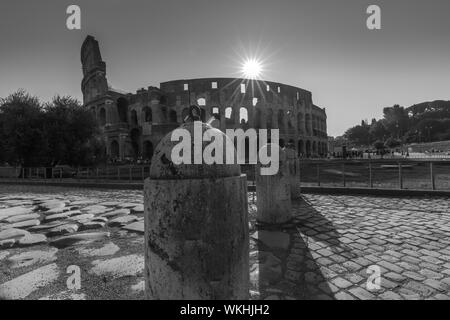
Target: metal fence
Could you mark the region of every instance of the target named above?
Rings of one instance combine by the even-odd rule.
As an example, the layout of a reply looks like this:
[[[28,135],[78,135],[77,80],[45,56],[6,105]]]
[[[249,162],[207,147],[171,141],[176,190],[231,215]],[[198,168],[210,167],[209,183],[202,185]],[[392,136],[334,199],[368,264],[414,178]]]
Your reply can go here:
[[[358,188],[429,190],[450,190],[450,161],[426,160],[421,161],[413,160],[402,160],[386,159],[384,160],[301,160],[300,165],[300,180],[302,186]],[[126,166],[86,167],[82,168],[58,167],[48,168],[44,167],[22,168],[9,168],[9,178],[51,181],[58,180],[90,181],[141,182],[150,175],[150,166],[130,165]],[[247,177],[248,185],[255,187],[256,165],[242,165],[241,170]]]
[[[301,176],[300,178],[302,186],[313,186],[334,187],[357,188],[397,189],[424,190],[450,190],[450,161],[415,161],[407,160],[399,161],[386,160],[382,161],[305,161],[301,162]]]

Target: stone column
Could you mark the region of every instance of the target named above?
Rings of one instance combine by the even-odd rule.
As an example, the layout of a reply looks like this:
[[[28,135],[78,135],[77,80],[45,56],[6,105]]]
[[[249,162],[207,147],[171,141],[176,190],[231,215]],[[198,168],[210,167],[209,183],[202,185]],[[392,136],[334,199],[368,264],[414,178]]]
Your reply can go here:
[[[257,214],[257,218],[258,222],[273,224],[279,224],[287,222],[292,219],[291,208],[291,188],[286,160],[286,153],[278,145],[274,145],[279,149],[279,170],[277,174],[273,175],[261,175],[261,165],[258,165],[256,175]],[[263,149],[270,148],[271,144],[262,147],[262,152],[267,152]]]
[[[301,191],[300,184],[300,161],[298,157],[295,149],[286,148],[285,153],[286,151],[286,164],[288,169],[288,173],[290,185],[291,199],[299,199]]]
[[[198,165],[186,164],[176,165],[170,161],[172,148],[177,143],[170,141],[170,134],[163,138],[155,151],[149,178],[145,181],[144,190],[145,214],[145,290],[147,299],[182,299],[201,300],[220,299],[229,300],[249,298],[249,242],[247,196],[246,176],[240,174],[239,165]],[[192,122],[182,126],[191,131]],[[203,123],[203,129],[211,127]]]

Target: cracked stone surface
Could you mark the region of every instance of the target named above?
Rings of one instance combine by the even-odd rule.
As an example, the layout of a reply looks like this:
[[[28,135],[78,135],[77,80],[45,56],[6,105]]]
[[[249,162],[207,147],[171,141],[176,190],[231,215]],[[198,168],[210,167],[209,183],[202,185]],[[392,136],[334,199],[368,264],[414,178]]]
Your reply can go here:
[[[392,197],[304,194],[300,200],[293,202],[293,222],[279,226],[256,224],[257,205],[254,193],[249,195],[250,254],[250,299],[272,300],[313,299],[429,299],[450,300],[450,202],[448,198],[412,197]],[[142,191],[22,186],[0,186],[0,299],[144,299],[143,256],[144,249]],[[80,267],[81,289],[67,288],[68,266]],[[378,267],[381,273],[380,289],[374,289],[367,286],[373,266]],[[69,228],[70,234],[52,234],[52,230],[63,230]]]

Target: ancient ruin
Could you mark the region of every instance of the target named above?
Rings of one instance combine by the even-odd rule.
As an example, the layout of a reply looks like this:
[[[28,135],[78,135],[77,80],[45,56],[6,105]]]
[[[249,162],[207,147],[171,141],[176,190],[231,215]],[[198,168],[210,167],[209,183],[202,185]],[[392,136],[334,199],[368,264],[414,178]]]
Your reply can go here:
[[[213,126],[223,131],[229,128],[255,128],[280,129],[280,146],[291,145],[301,157],[315,157],[327,155],[327,129],[325,109],[313,104],[311,92],[281,83],[235,78],[212,78],[177,80],[161,83],[159,88],[155,87],[141,88],[134,93],[125,93],[109,86],[106,75],[106,65],[101,56],[98,41],[88,35],[83,44],[81,50],[81,59],[83,70],[82,88],[84,105],[92,110],[103,129],[107,147],[106,152],[110,159],[151,159],[155,147],[166,134],[184,122],[192,104],[201,107],[201,117],[204,122],[214,115],[218,120],[213,122]]]

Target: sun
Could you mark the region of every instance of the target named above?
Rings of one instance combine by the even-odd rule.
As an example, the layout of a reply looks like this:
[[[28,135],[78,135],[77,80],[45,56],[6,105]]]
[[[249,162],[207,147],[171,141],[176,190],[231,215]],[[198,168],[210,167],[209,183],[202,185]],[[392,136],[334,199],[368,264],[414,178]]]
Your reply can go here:
[[[261,62],[256,59],[247,59],[242,65],[242,72],[245,78],[254,79],[259,77],[262,71],[262,66]]]

